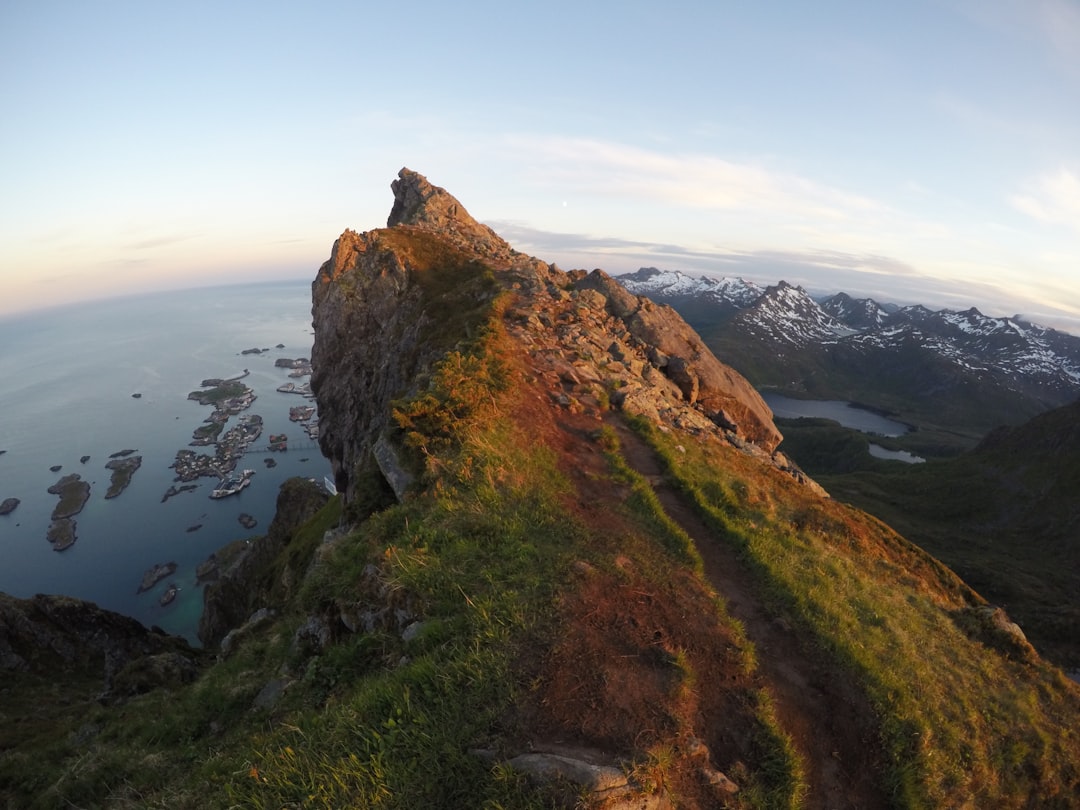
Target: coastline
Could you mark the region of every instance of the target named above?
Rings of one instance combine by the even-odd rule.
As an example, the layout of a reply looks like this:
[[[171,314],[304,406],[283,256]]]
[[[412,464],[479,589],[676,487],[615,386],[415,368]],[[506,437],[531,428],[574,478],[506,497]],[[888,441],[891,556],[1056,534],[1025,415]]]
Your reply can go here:
[[[286,284],[260,284],[150,297],[133,309],[131,300],[103,302],[18,323],[18,329],[0,333],[10,351],[0,358],[0,370],[14,380],[0,426],[5,442],[0,460],[0,501],[19,500],[0,520],[0,590],[25,599],[36,593],[66,594],[193,639],[203,598],[195,583],[195,568],[215,550],[246,534],[238,516],[246,513],[260,526],[269,526],[279,485],[292,475],[321,478],[330,468],[319,452],[275,454],[275,465],[262,464],[269,456],[249,458],[244,465],[260,471],[243,493],[215,501],[207,496],[220,477],[178,483],[171,465],[208,411],[185,396],[205,378],[245,383],[259,397],[253,408],[264,417],[264,433],[248,449],[262,451],[266,432],[287,432],[294,443],[306,439],[287,415],[291,398],[274,390],[288,379],[289,368],[274,368],[275,359],[310,354],[310,282]],[[58,555],[46,538],[59,497],[46,491],[63,476],[48,473],[53,461],[91,486],[88,500],[71,520],[73,543]],[[108,500],[105,462],[112,450],[137,447],[141,462],[119,494]],[[134,585],[148,568],[165,560],[175,560],[177,593],[168,606],[157,603],[167,581],[136,598]],[[279,345],[283,348],[239,360],[244,347]],[[195,523],[203,527],[194,535],[184,531]]]

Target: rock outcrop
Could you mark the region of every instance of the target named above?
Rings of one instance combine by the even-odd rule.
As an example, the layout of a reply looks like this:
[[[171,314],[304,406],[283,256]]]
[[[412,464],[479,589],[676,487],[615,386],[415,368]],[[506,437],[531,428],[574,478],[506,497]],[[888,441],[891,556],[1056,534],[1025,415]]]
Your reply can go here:
[[[319,486],[305,479],[293,478],[283,483],[277,498],[275,516],[266,535],[250,541],[230,562],[226,570],[218,572],[216,580],[208,583],[204,590],[204,607],[198,630],[198,637],[207,648],[217,647],[229,632],[243,625],[255,612],[291,595],[293,581],[283,582],[282,577],[299,579],[304,572],[274,568],[282,552],[292,540],[297,530],[327,503],[327,495]]]
[[[193,680],[197,672],[198,654],[181,639],[145,627],[134,619],[103,609],[92,603],[68,597],[40,595],[23,600],[0,593],[0,671],[55,676],[61,673],[102,673],[101,700],[111,700],[138,694],[160,686],[175,686]]]
[[[492,303],[500,293],[511,293],[506,323],[552,391],[568,407],[611,405],[659,422],[723,433],[733,443],[809,483],[776,448],[782,438],[764,401],[742,376],[716,358],[674,309],[631,294],[603,271],[566,271],[516,251],[488,227],[475,221],[451,194],[404,168],[392,185],[394,201],[387,228],[363,233],[345,230],[313,282],[314,345],[312,387],[320,406],[320,446],[333,465],[337,488],[351,504],[360,499],[366,472],[385,465],[392,401],[419,390],[431,366],[490,316]],[[402,496],[400,469],[387,475],[398,498]]]

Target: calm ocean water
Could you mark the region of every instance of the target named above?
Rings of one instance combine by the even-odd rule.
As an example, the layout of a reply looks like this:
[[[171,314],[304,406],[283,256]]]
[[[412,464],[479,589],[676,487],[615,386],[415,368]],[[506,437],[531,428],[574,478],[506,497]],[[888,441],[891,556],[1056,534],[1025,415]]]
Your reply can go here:
[[[232,540],[264,533],[272,518],[280,484],[292,475],[322,479],[331,468],[297,423],[288,421],[288,407],[314,402],[275,389],[289,380],[288,370],[274,367],[276,358],[311,357],[310,283],[298,282],[211,288],[100,302],[0,320],[0,458],[0,500],[16,496],[22,502],[12,514],[0,517],[0,590],[24,598],[40,592],[79,597],[193,639],[202,604],[202,591],[195,583],[195,567],[213,551]],[[214,501],[207,497],[217,479],[199,478],[197,490],[160,501],[175,476],[169,465],[212,410],[186,398],[206,378],[235,376],[247,368],[251,373],[244,381],[259,397],[246,413],[263,416],[263,434],[237,466],[257,470],[251,485],[237,495]],[[45,536],[58,497],[45,491],[63,475],[75,472],[91,483],[90,499],[76,519],[78,539],[67,551],[55,552]],[[112,453],[135,448],[143,461],[130,486],[116,499],[104,500],[111,473],[104,466]],[[178,563],[177,573],[142,595],[136,593],[144,571],[167,560]],[[272,454],[278,466],[268,469],[261,452],[270,433],[287,433],[291,450]],[[169,581],[181,587],[176,601],[162,608],[158,599]],[[249,531],[237,522],[241,512],[254,516],[259,524]],[[247,348],[270,348],[266,354],[241,355]]]

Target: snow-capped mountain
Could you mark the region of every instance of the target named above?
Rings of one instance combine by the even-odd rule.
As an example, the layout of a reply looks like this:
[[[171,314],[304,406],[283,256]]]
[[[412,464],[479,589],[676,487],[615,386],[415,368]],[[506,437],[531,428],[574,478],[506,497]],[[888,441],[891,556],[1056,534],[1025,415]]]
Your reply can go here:
[[[631,291],[658,300],[686,296],[710,301],[722,306],[730,306],[741,309],[753,304],[764,291],[760,286],[740,278],[718,278],[689,276],[679,271],[664,271],[651,267],[640,269],[634,273],[618,276],[619,280]]]
[[[835,341],[851,334],[856,330],[829,314],[811,297],[803,289],[781,281],[777,285],[768,287],[755,301],[736,315],[734,319],[743,331],[759,339],[773,341],[776,345],[787,344],[802,347]]]
[[[675,307],[706,339],[714,351],[756,383],[821,395],[872,401],[882,393],[882,401],[914,403],[928,413],[963,413],[965,419],[1006,422],[1070,403],[1080,397],[1080,337],[1011,318],[988,317],[973,307],[964,311],[934,310],[919,305],[902,307],[840,293],[818,301],[801,288],[782,281],[765,289],[741,279],[700,278],[677,272],[645,268],[617,278],[632,292]]]
[[[895,305],[888,309],[872,299],[854,299],[846,293],[841,292],[821,302],[822,309],[844,323],[857,329],[869,329],[882,326],[891,313],[898,309]]]

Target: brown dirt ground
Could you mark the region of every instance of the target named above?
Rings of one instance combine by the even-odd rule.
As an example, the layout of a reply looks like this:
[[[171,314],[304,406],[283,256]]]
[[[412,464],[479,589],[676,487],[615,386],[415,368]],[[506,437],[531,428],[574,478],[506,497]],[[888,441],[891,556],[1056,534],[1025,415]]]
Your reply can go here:
[[[742,622],[747,635],[757,649],[759,670],[774,701],[782,724],[806,763],[809,788],[805,801],[806,808],[885,808],[890,805],[878,783],[883,765],[870,703],[845,674],[828,665],[823,655],[796,634],[783,618],[771,615],[755,592],[755,584],[734,548],[708,528],[684,498],[664,481],[659,464],[651,449],[638,437],[615,420],[610,420],[618,431],[627,462],[650,481],[668,515],[680,525],[694,541],[704,561],[706,576],[725,600],[729,613]]]
[[[783,621],[769,614],[737,553],[714,535],[679,494],[664,483],[654,453],[612,414],[570,413],[553,405],[545,389],[525,386],[516,416],[534,438],[560,454],[562,465],[577,487],[568,507],[604,540],[590,565],[580,565],[560,602],[560,636],[541,661],[533,662],[535,689],[514,723],[531,735],[520,743],[541,750],[586,750],[612,763],[653,758],[654,766],[670,753],[669,765],[648,770],[648,778],[669,788],[684,807],[741,807],[739,797],[719,797],[704,779],[691,751],[698,740],[709,746],[710,764],[737,782],[749,772],[745,763],[760,762],[755,706],[762,688],[770,695],[781,723],[804,761],[808,786],[803,805],[808,808],[884,808],[889,805],[879,784],[882,762],[866,699]],[[650,481],[668,515],[693,539],[703,557],[707,577],[756,648],[758,668],[748,673],[739,642],[717,612],[711,591],[687,570],[664,566],[633,540],[633,521],[620,515],[620,501],[629,493],[614,487],[595,435],[605,422],[617,430],[627,462]],[[688,684],[677,660],[681,655],[698,678]]]

